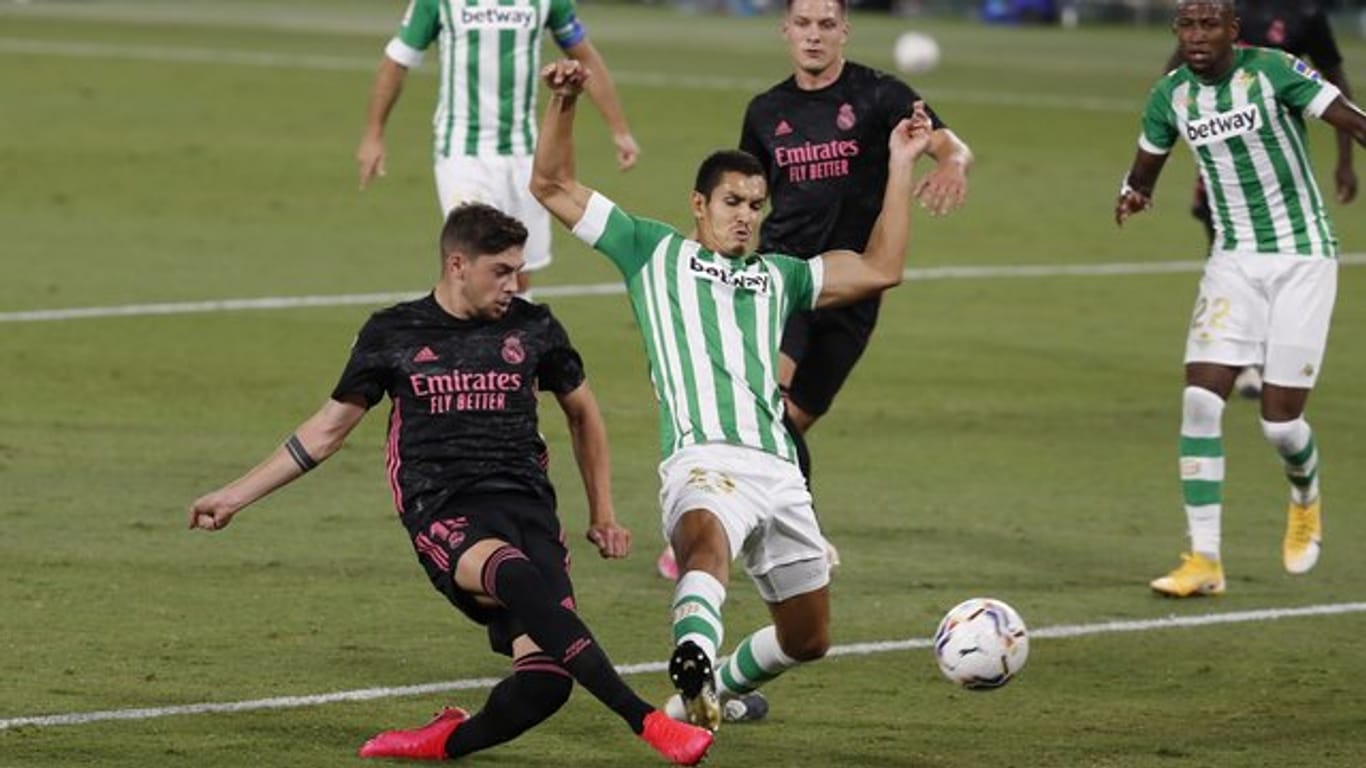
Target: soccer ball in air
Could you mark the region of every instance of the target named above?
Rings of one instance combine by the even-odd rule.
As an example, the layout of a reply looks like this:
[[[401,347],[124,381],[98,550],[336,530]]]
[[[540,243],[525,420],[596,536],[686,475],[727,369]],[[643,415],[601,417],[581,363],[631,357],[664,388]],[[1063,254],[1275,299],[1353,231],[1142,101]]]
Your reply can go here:
[[[988,690],[1001,687],[1011,680],[1024,666],[1028,657],[1028,637],[1025,625],[1019,614],[1008,604],[992,598],[980,597],[967,600],[950,609],[941,621],[934,635],[933,648],[939,667],[946,678],[965,689]]]
[[[893,55],[896,66],[902,72],[908,74],[916,74],[930,71],[938,64],[940,57],[940,48],[935,39],[927,34],[916,32],[905,32],[898,37],[895,43]]]

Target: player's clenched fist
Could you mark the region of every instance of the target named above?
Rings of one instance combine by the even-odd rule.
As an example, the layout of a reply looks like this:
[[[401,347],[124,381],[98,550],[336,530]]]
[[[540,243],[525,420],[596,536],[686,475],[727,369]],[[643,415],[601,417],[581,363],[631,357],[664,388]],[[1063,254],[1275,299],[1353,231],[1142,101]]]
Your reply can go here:
[[[554,95],[564,97],[575,96],[582,92],[584,84],[591,74],[589,70],[576,60],[570,59],[565,59],[554,62],[543,67],[541,71],[542,80],[551,90]]]
[[[240,507],[228,501],[220,490],[206,495],[196,500],[192,505],[189,512],[189,529],[218,530],[228,525]]]
[[[923,154],[928,147],[932,130],[932,125],[922,101],[915,101],[911,116],[900,121],[890,134],[888,142],[890,150],[894,156],[904,157],[913,160]]]
[[[1122,187],[1115,208],[1115,222],[1121,227],[1131,215],[1141,212],[1151,207],[1152,203],[1150,196],[1128,185],[1127,181]]]

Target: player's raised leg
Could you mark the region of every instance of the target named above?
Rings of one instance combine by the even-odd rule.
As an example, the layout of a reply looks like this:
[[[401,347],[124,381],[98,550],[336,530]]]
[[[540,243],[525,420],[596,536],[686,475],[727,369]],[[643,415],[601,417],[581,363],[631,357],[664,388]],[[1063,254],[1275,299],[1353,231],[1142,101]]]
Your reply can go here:
[[[1281,459],[1291,492],[1283,544],[1283,565],[1290,574],[1304,574],[1315,566],[1320,555],[1323,530],[1318,468],[1320,455],[1314,432],[1303,414],[1322,367],[1332,310],[1335,303],[1338,266],[1335,259],[1283,258],[1282,274],[1286,276],[1271,300],[1271,334],[1267,344],[1265,376],[1262,398],[1262,430]]]
[[[1283,541],[1283,560],[1285,569],[1292,574],[1306,573],[1316,565],[1321,546],[1322,525],[1318,478],[1318,452],[1311,427],[1304,417],[1290,421],[1273,422],[1262,419],[1263,434],[1282,458],[1286,477],[1290,484],[1290,501],[1287,513],[1287,526]]]
[[[1304,574],[1316,565],[1321,550],[1322,534],[1322,519],[1318,472],[1319,456],[1313,430],[1303,415],[1311,389],[1281,386],[1268,382],[1264,388],[1262,428],[1264,436],[1282,459],[1285,475],[1290,487],[1290,500],[1287,511],[1287,523],[1283,541],[1283,564],[1288,573]]]

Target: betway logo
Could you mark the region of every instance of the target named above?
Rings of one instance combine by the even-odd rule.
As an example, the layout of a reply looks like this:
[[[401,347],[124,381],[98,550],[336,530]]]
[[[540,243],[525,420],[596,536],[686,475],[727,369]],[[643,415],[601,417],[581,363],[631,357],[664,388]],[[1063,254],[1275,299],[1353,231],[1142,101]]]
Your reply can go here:
[[[720,283],[738,290],[749,291],[758,294],[767,295],[770,290],[770,276],[764,272],[732,272],[719,265],[704,263],[695,256],[691,256],[689,260],[689,270],[698,278]]]
[[[1254,132],[1262,128],[1261,113],[1256,105],[1249,105],[1240,109],[1219,114],[1203,119],[1190,122],[1186,126],[1186,138],[1191,146],[1199,146],[1226,141],[1230,138]]]
[[[461,7],[459,22],[462,28],[503,30],[508,29],[534,29],[537,25],[535,8],[528,6],[505,6],[501,7]]]

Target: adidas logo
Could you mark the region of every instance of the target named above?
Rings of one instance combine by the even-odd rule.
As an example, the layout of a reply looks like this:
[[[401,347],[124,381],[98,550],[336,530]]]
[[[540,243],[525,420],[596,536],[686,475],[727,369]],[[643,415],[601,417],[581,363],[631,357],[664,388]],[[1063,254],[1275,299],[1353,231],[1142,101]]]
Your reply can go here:
[[[413,363],[427,363],[437,361],[438,357],[430,347],[424,346],[417,353],[413,359]]]
[[[785,136],[790,134],[794,131],[786,120],[780,120],[775,129],[774,136]]]

